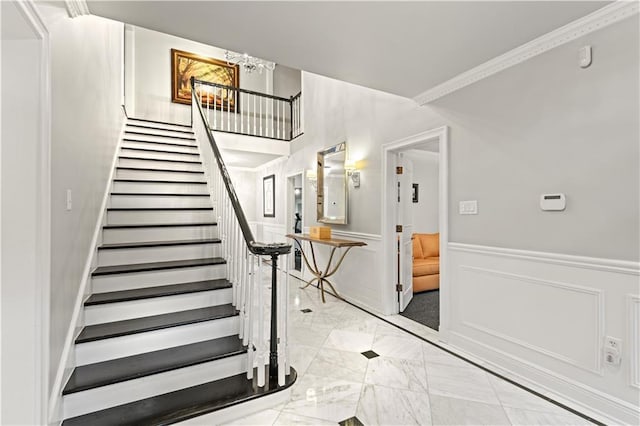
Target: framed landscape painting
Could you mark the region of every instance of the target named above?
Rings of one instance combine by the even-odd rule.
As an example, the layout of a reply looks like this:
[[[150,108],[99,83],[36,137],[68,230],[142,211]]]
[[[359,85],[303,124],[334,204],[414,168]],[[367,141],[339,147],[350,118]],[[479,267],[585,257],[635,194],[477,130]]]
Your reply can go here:
[[[172,102],[191,105],[191,76],[196,79],[226,86],[239,87],[239,65],[229,65],[225,61],[205,57],[195,54],[171,48],[172,92]],[[212,86],[201,86],[207,89],[201,92],[203,103],[207,103],[213,108],[235,111],[237,106],[236,92],[224,88]]]

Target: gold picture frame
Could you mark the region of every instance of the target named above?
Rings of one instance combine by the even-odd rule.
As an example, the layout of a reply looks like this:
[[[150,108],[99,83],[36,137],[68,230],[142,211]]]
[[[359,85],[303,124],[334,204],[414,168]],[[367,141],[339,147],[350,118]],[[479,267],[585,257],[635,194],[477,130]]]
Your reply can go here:
[[[239,65],[228,65],[225,61],[201,56],[196,54],[175,49],[171,49],[171,58],[172,102],[191,105],[191,77],[200,80],[238,88],[239,84]],[[207,103],[212,108],[235,111],[237,107],[237,92],[214,86],[209,86],[206,91],[200,93],[203,103]]]

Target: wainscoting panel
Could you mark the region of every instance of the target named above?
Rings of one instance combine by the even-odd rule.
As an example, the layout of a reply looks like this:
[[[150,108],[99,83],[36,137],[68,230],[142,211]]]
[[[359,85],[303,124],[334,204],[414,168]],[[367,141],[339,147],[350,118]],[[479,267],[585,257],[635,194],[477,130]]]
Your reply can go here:
[[[640,300],[637,296],[640,265],[636,262],[591,258],[453,243],[449,243],[450,280],[450,344],[513,376],[529,380],[577,408],[609,423],[638,423],[638,403],[640,399],[639,346]],[[606,335],[622,341],[622,363],[616,367],[603,362],[603,343]]]
[[[543,280],[524,275],[465,265],[459,265],[461,322],[465,325],[479,331],[595,373],[601,374],[599,348],[603,335],[603,300],[602,291],[563,282]]]

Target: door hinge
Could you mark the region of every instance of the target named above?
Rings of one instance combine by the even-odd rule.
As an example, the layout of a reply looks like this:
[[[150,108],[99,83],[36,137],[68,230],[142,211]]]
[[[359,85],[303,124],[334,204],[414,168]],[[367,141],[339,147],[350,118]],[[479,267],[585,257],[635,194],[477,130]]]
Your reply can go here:
[[[401,225],[396,225],[396,232],[403,232],[403,226]]]
[[[397,284],[396,287],[396,291],[398,292],[402,292],[403,290],[403,285],[401,284]]]
[[[396,169],[396,174],[398,175],[402,175],[403,173],[403,167],[401,166],[397,166]]]

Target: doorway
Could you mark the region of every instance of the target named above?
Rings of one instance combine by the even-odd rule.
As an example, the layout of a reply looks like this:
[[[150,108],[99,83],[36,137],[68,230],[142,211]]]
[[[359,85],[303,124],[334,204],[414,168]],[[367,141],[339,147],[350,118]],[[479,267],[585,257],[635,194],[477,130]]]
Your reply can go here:
[[[302,233],[304,228],[303,221],[304,192],[303,187],[303,172],[301,171],[287,176],[287,211],[285,225],[287,234],[292,233]],[[303,274],[302,249],[296,241],[292,249],[292,256],[289,256],[289,272],[302,280]]]
[[[386,281],[389,289],[385,296],[387,310],[409,320],[417,322],[429,328],[429,332],[440,333],[447,328],[448,302],[446,265],[448,233],[447,219],[448,209],[448,150],[447,127],[442,127],[383,145],[383,168],[385,187],[383,194],[383,233]]]

